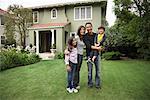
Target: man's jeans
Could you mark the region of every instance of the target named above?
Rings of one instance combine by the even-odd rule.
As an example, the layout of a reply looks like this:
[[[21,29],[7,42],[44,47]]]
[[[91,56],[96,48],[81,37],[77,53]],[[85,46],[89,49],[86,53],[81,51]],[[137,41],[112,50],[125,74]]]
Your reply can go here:
[[[73,83],[74,79],[75,72],[77,65],[78,64],[75,64],[70,61],[69,62],[69,66],[71,67],[71,71],[68,71],[68,78],[67,76],[68,80],[68,84],[67,88],[70,88],[71,89],[75,87],[74,82]]]
[[[95,83],[97,87],[100,87],[100,68],[99,61],[100,63],[99,57],[100,59],[99,55],[98,55],[95,60],[94,62],[96,74],[95,77]],[[87,62],[88,68],[88,86],[91,86],[89,87],[93,86],[92,75],[93,64],[91,62]]]

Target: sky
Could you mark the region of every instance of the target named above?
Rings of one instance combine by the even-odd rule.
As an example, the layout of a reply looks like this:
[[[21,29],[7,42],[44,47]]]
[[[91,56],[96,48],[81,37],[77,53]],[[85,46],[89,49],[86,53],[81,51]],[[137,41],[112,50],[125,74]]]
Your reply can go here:
[[[0,0],[0,8],[4,10],[7,10],[7,7],[10,5],[16,4],[21,5],[24,7],[31,7],[43,5],[46,5],[58,3],[68,2],[81,1],[85,1],[83,0]],[[113,11],[113,7],[114,5],[113,0],[108,0],[107,6],[106,17],[107,22],[108,20],[109,26],[112,26],[114,23],[116,18]]]

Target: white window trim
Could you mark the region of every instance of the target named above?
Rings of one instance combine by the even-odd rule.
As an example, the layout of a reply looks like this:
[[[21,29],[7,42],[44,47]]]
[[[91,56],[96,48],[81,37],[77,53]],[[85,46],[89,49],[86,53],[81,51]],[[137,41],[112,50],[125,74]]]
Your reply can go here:
[[[57,19],[57,10],[58,9],[54,8],[51,10],[51,19]],[[53,14],[52,16],[53,12],[52,11],[55,10],[56,12],[56,17],[53,17]]]
[[[92,20],[92,18],[93,10],[92,9],[93,9],[92,6],[81,6],[79,7],[74,7],[74,19],[75,21],[86,20]],[[91,14],[91,18],[87,18],[87,14],[86,16],[87,12],[87,7],[91,7]],[[85,8],[85,19],[81,19],[81,8]],[[75,9],[78,8],[79,8],[79,19],[75,19]]]
[[[35,11],[33,13],[33,22],[34,24],[39,23],[39,12],[37,11]],[[36,12],[37,14],[37,22],[34,22],[34,13]]]

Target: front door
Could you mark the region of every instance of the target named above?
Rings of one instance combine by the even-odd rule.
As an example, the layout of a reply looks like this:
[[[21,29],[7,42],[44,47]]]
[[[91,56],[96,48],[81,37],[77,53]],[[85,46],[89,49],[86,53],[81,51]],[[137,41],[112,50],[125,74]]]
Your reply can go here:
[[[52,39],[51,38],[52,36],[51,31],[40,31],[39,34],[39,52],[41,53],[46,52],[50,52],[51,44]]]

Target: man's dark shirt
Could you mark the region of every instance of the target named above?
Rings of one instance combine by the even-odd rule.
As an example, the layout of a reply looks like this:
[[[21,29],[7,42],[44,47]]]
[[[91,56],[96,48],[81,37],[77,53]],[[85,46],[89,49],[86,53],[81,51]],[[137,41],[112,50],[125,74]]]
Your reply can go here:
[[[94,46],[94,41],[96,34],[97,33],[92,33],[94,34],[90,35],[87,33],[86,33],[83,38],[83,40],[86,46],[86,55],[87,57],[90,56],[90,53],[92,49],[91,50],[91,46]]]

